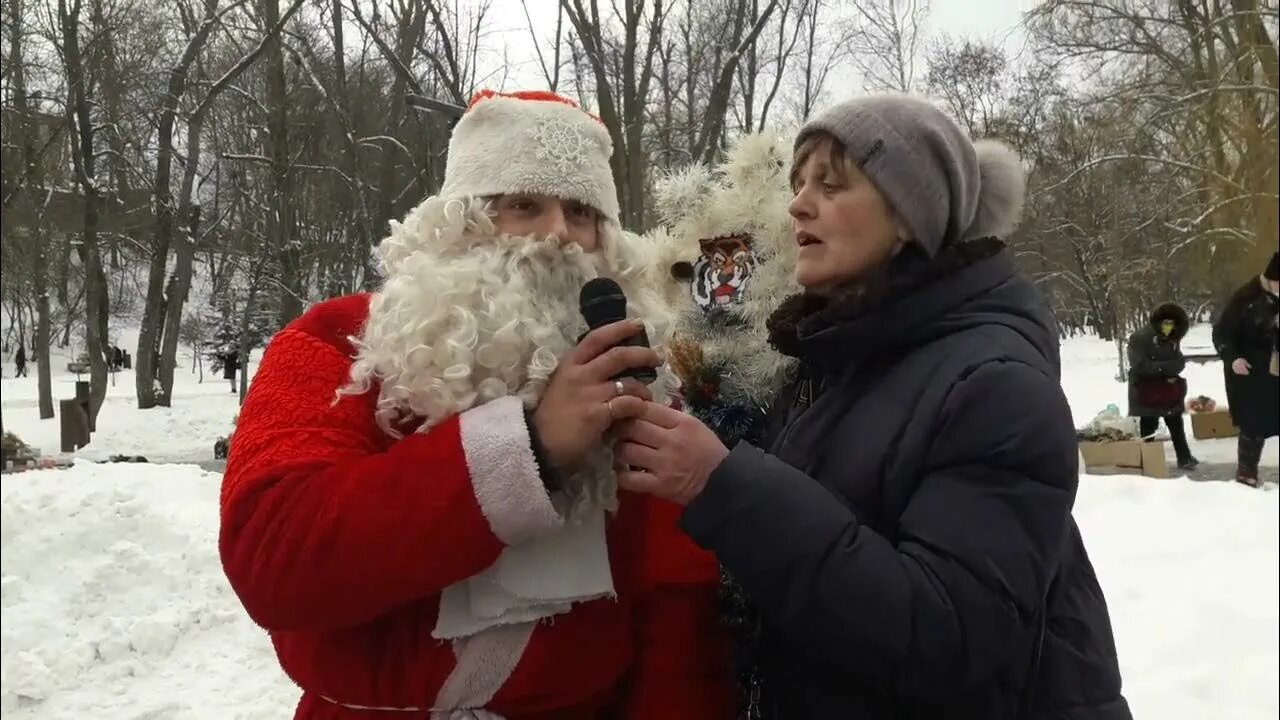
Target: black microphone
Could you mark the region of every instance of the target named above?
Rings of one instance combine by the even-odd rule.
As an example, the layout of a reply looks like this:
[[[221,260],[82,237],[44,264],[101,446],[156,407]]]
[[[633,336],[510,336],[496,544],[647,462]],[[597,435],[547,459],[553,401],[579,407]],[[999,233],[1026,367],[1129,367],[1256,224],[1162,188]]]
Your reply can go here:
[[[580,294],[580,306],[582,314],[588,325],[589,331],[627,318],[626,298],[620,286],[610,278],[601,277],[588,281],[582,288]],[[655,369],[647,367],[627,369],[613,379],[631,377],[644,384],[655,382],[657,378]],[[639,332],[623,341],[620,345],[646,347],[651,346],[645,331],[642,327]]]

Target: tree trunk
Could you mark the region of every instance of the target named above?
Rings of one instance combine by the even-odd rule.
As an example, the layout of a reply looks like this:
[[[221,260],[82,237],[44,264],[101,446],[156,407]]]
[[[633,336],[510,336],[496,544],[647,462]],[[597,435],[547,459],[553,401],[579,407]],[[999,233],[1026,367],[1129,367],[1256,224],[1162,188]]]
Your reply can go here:
[[[48,237],[43,224],[43,205],[37,210],[36,201],[45,185],[43,165],[36,149],[30,122],[30,110],[25,82],[25,68],[22,24],[24,17],[23,0],[9,0],[10,20],[10,60],[12,71],[14,113],[18,124],[18,140],[21,145],[26,191],[21,194],[20,201],[28,204],[32,221],[29,240],[33,246],[34,258],[32,279],[36,306],[35,337],[31,347],[37,369],[38,399],[39,417],[46,420],[54,417],[51,383],[50,336],[51,330],[48,267]]]
[[[176,209],[172,189],[173,138],[179,103],[186,90],[189,71],[208,39],[215,25],[208,16],[187,44],[182,55],[169,71],[166,93],[159,114],[157,141],[156,171],[152,188],[155,217],[155,228],[148,269],[148,281],[137,351],[138,359],[135,378],[139,409],[145,409],[157,405],[170,406],[173,374],[172,354],[166,354],[163,348],[172,344],[161,333],[163,327],[167,326],[164,300],[165,274],[170,248],[173,242]],[[160,352],[161,368],[154,367],[153,358],[157,348]],[[195,171],[196,159],[189,159],[187,173]],[[180,314],[180,301],[176,306]],[[166,357],[169,364],[165,371]]]
[[[44,233],[37,229],[35,233],[37,238],[35,277],[37,312],[36,332],[34,350],[38,373],[38,394],[39,416],[42,420],[55,417],[51,386],[51,359],[50,354],[51,332],[51,324],[46,251]]]
[[[153,361],[164,316],[164,291],[166,266],[173,232],[173,202],[170,186],[170,172],[173,117],[167,115],[160,121],[160,148],[157,159],[156,179],[153,188],[156,225],[148,266],[148,280],[136,353],[135,380],[138,409],[148,409],[158,404],[156,385],[157,369]]]
[[[257,311],[257,300],[260,283],[259,277],[255,274],[246,302],[239,329],[239,340],[237,352],[239,359],[239,393],[238,402],[242,405],[247,394],[249,357],[251,351],[249,335],[252,315]]]
[[[175,266],[171,277],[170,292],[168,298],[169,307],[165,315],[165,321],[162,338],[159,380],[161,391],[160,405],[171,406],[174,381],[174,374],[183,307],[189,293],[192,278],[195,249],[195,239],[198,235],[200,210],[197,206],[192,209],[189,228],[178,240],[176,247]]]
[[[85,271],[85,319],[86,347],[90,363],[90,393],[89,426],[93,429],[106,394],[107,370],[105,355],[106,328],[109,309],[107,282],[102,266],[98,240],[99,209],[99,189],[95,169],[95,129],[90,111],[91,101],[87,94],[88,90],[79,39],[81,0],[75,0],[72,9],[68,12],[66,0],[58,0],[57,6],[63,45],[63,59],[67,80],[69,100],[67,107],[68,118],[76,132],[72,155],[83,198],[83,224],[79,254]]]
[[[289,155],[288,114],[288,91],[282,43],[278,35],[269,37],[266,48],[266,93],[265,104],[268,112],[267,155],[271,161],[272,194],[271,211],[267,217],[267,235],[269,246],[276,249],[280,284],[278,319],[280,327],[285,325],[300,315],[303,309],[302,256],[299,240],[295,235],[294,209],[291,166]],[[280,20],[279,8],[276,0],[261,0],[260,9],[266,27],[274,27]]]

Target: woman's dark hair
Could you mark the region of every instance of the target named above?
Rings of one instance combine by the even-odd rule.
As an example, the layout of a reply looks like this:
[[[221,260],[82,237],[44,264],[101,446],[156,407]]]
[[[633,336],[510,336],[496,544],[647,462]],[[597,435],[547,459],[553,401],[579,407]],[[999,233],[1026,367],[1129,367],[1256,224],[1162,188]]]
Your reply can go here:
[[[845,147],[839,139],[825,132],[813,132],[804,139],[796,148],[793,155],[789,177],[791,189],[794,191],[798,177],[798,172],[819,149],[826,142],[828,156],[827,160],[832,172],[841,183],[847,185],[849,181],[848,170],[854,163],[848,155]]]

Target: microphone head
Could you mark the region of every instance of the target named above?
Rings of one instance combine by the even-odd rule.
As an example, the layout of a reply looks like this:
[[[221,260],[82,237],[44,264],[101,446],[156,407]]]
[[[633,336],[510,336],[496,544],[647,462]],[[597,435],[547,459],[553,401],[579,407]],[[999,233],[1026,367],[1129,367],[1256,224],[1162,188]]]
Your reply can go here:
[[[604,277],[599,277],[584,283],[580,293],[580,309],[591,330],[626,318],[626,298],[620,286],[614,280]]]

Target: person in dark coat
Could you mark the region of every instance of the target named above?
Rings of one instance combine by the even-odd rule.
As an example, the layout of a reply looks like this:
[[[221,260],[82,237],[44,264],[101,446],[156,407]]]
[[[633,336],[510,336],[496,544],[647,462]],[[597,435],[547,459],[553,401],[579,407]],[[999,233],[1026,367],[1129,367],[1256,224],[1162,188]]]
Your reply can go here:
[[[1274,253],[1262,276],[1248,281],[1231,298],[1212,328],[1214,345],[1223,362],[1228,405],[1233,421],[1239,429],[1237,481],[1259,488],[1258,467],[1266,439],[1280,435],[1280,410],[1277,405],[1280,391],[1277,363],[1277,349],[1280,345],[1277,328],[1278,308],[1277,292],[1280,286],[1280,261]]]
[[[224,379],[229,381],[232,393],[237,391],[236,383],[237,373],[240,368],[240,361],[238,353],[233,351],[229,351],[221,354],[221,361]]]
[[[1128,362],[1129,416],[1140,418],[1140,436],[1150,438],[1156,433],[1160,418],[1164,420],[1174,447],[1179,469],[1193,469],[1200,463],[1191,453],[1185,431],[1183,416],[1187,385],[1181,374],[1185,366],[1185,358],[1179,346],[1189,327],[1189,319],[1184,309],[1173,303],[1164,303],[1151,313],[1148,325],[1137,330],[1129,337],[1127,348]]]
[[[24,345],[21,342],[14,357],[15,369],[15,378],[20,377],[25,377],[28,375],[27,368],[27,358]]]
[[[890,94],[849,100],[808,122],[795,142],[792,213],[799,250],[796,277],[804,292],[785,301],[768,322],[773,346],[800,361],[798,375],[771,411],[776,425],[763,447],[740,441],[730,450],[696,419],[650,402],[639,418],[620,424],[615,452],[621,486],[684,503],[682,527],[697,543],[715,552],[763,617],[753,649],[760,678],[742,715],[749,718],[1130,720],[1106,602],[1072,513],[1079,475],[1074,423],[1060,384],[1059,338],[1045,302],[1033,284],[1016,272],[1011,253],[998,238],[1012,230],[1020,215],[1026,184],[1019,157],[999,142],[971,142],[954,122],[924,100]]]

